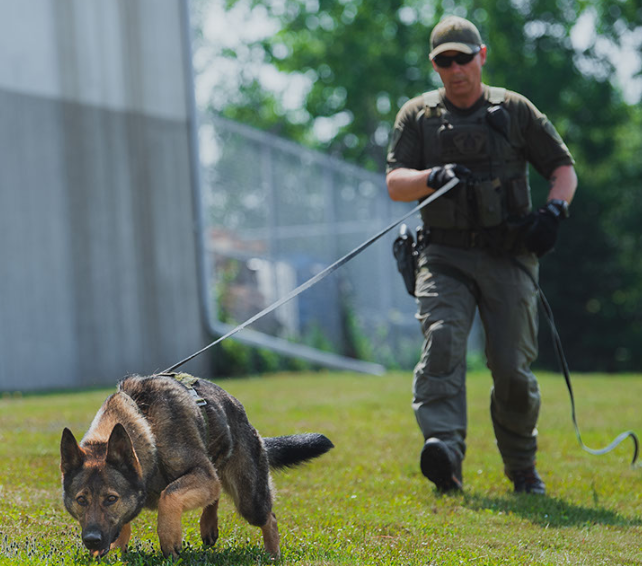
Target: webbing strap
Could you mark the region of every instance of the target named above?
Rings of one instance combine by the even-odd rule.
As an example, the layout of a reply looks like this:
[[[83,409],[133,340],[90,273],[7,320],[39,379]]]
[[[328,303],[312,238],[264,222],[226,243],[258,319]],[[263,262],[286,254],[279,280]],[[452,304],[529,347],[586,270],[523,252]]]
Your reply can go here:
[[[502,87],[489,87],[489,102],[494,105],[503,103],[505,99],[506,89]]]

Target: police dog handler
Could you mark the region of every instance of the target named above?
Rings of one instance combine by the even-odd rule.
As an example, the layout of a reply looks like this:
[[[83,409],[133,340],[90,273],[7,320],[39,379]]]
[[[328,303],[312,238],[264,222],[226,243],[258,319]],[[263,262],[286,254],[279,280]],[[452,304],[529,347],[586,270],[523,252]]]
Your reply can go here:
[[[466,450],[467,415],[465,377],[467,340],[477,306],[486,334],[486,356],[493,380],[490,407],[493,427],[506,474],[513,483],[515,492],[545,494],[545,485],[536,470],[537,433],[536,428],[540,406],[539,387],[530,367],[537,354],[537,291],[529,275],[516,264],[515,259],[537,280],[539,258],[554,247],[560,222],[565,219],[577,185],[572,156],[550,121],[528,100],[517,93],[482,84],[481,71],[488,55],[477,28],[468,20],[451,16],[441,21],[432,31],[430,59],[444,86],[408,101],[397,114],[388,155],[387,184],[390,197],[396,201],[422,200],[456,177],[462,182],[421,211],[426,237],[419,256],[415,292],[420,323],[425,339],[421,357],[415,369],[413,409],[425,440],[420,459],[421,472],[441,491],[462,489],[462,463]],[[550,185],[547,202],[533,212],[526,164],[531,163]]]

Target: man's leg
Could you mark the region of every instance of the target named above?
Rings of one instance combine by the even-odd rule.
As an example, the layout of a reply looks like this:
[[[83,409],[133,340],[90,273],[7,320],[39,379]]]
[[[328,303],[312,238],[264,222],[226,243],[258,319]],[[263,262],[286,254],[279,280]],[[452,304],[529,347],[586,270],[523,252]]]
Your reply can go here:
[[[475,298],[463,277],[453,276],[455,272],[465,274],[465,269],[443,268],[450,254],[448,249],[444,255],[439,253],[441,246],[430,246],[429,251],[421,257],[416,290],[418,305],[418,317],[425,338],[421,358],[415,369],[413,391],[413,407],[417,421],[425,439],[440,439],[452,453],[459,467],[464,456],[467,421],[465,377],[466,373],[466,346],[476,307]],[[424,469],[430,467],[431,459],[442,460],[448,456],[439,443],[426,445],[422,458],[422,472],[439,486],[439,472],[435,475],[437,481]]]
[[[529,367],[537,356],[537,306],[538,296],[536,287],[527,274],[507,258],[490,257],[482,276],[478,277],[481,289],[480,313],[486,332],[486,353],[494,384],[491,396],[491,415],[498,446],[508,474],[534,468],[537,448],[537,433],[536,428],[540,405],[540,393],[536,379]],[[517,258],[536,281],[538,276],[538,263],[533,255]]]

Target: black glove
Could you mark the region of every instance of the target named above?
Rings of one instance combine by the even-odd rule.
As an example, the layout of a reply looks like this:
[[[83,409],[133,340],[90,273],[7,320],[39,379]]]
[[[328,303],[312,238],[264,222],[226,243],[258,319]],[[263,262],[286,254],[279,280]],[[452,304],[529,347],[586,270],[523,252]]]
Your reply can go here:
[[[471,175],[471,171],[467,168],[458,164],[445,164],[447,165],[433,167],[427,179],[427,186],[435,190],[435,191],[441,188],[454,178],[456,177],[463,180]]]
[[[535,212],[531,214],[531,225],[527,231],[524,240],[524,244],[528,250],[541,257],[552,250],[556,242],[559,224],[561,220],[567,217],[568,211],[567,205],[562,201],[550,201],[546,206],[542,207]]]

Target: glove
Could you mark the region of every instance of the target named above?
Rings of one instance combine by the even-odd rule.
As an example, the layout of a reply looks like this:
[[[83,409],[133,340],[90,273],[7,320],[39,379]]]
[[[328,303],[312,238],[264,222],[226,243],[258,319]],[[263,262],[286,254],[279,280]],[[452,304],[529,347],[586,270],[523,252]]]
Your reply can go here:
[[[567,216],[567,208],[563,207],[551,201],[545,206],[531,214],[531,224],[526,233],[524,240],[525,247],[530,251],[541,257],[552,250],[556,242],[560,221]]]
[[[462,180],[468,177],[473,173],[467,168],[458,164],[445,164],[447,165],[433,167],[427,179],[427,186],[435,190],[435,191],[441,188],[456,177]]]

